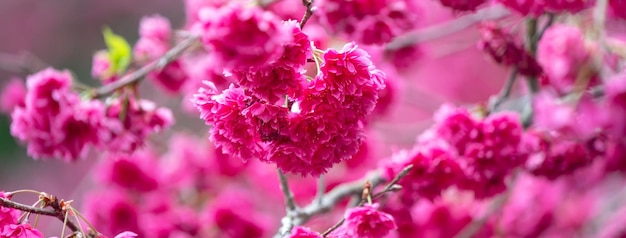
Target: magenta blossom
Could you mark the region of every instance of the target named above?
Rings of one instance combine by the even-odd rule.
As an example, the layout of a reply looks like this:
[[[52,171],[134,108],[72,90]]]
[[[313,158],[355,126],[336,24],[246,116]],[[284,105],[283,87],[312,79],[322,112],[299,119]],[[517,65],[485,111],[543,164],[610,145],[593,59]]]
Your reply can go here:
[[[397,227],[392,216],[388,214],[378,210],[379,205],[375,204],[371,205],[367,204],[362,207],[349,208],[345,214],[345,224],[347,233],[349,237],[370,238],[378,238],[383,237],[388,234],[391,230],[395,230]]]
[[[4,228],[0,234],[0,238],[44,238],[43,234],[39,231],[36,229],[32,228],[30,224],[26,223],[27,224],[11,224],[4,227]]]

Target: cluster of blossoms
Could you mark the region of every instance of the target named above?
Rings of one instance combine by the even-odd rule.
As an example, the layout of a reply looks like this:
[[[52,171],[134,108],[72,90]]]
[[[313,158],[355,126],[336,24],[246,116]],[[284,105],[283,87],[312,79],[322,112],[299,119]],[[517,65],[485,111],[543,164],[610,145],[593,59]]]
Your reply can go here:
[[[435,115],[436,124],[419,138],[416,146],[413,150],[400,152],[392,157],[392,162],[385,166],[386,175],[389,179],[394,177],[405,167],[410,164],[414,166],[411,173],[400,183],[404,188],[401,196],[406,203],[413,203],[420,198],[434,199],[440,196],[443,190],[452,186],[467,190],[473,191],[477,198],[490,197],[505,190],[505,178],[517,167],[526,162],[522,145],[522,135],[523,129],[516,113],[501,113],[490,115],[484,119],[478,120],[466,109],[445,105]]]
[[[320,12],[321,22],[335,34],[355,41],[359,43],[368,45],[372,44],[381,45],[389,42],[395,37],[414,28],[420,11],[415,2],[406,0],[392,0],[370,1],[362,0],[350,1],[326,0],[315,1]]]
[[[510,33],[500,27],[494,22],[483,22],[480,26],[481,39],[478,44],[478,47],[486,53],[497,63],[506,66],[515,66],[521,75],[536,77],[542,74],[542,68],[535,58],[528,53],[524,47],[520,43],[515,41],[515,37]]]
[[[61,158],[67,161],[72,161],[84,157],[90,147],[98,148],[113,152],[131,152],[144,143],[146,136],[153,132],[158,131],[172,124],[173,120],[170,110],[158,108],[153,104],[128,98],[124,100],[118,98],[113,100],[106,105],[98,100],[83,99],[71,89],[73,79],[69,71],[58,71],[49,68],[27,78],[27,91],[24,96],[23,106],[16,106],[11,115],[12,120],[11,132],[14,136],[27,144],[28,153],[35,158]]]
[[[245,8],[239,5],[229,5],[218,10],[213,14],[201,14],[203,41],[235,83],[221,92],[210,82],[195,95],[194,101],[207,124],[211,126],[211,140],[224,152],[246,160],[254,158],[273,163],[284,172],[318,176],[324,173],[335,164],[348,159],[357,152],[364,138],[364,124],[368,116],[375,108],[379,90],[384,88],[384,73],[374,67],[367,53],[353,44],[347,44],[339,51],[333,49],[325,51],[315,50],[315,60],[319,66],[319,71],[313,79],[307,79],[304,69],[307,59],[313,55],[313,49],[307,35],[292,21],[280,22],[278,17],[257,8]]]
[[[505,0],[498,0],[499,3],[505,6],[510,9],[515,11],[523,15],[538,16],[545,13],[560,13],[564,12],[571,13],[576,13],[593,6],[594,1],[588,0],[563,0],[527,1]]]

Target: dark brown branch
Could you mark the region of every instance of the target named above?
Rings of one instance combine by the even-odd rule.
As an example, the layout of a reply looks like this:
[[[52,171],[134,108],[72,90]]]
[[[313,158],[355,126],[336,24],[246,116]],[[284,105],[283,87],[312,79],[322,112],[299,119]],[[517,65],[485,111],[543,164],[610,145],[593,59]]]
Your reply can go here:
[[[313,8],[313,4],[314,0],[302,0],[302,3],[303,5],[306,9],[305,13],[303,16],[303,17],[300,22],[300,28],[302,29],[305,25],[309,19],[313,14],[314,10]]]
[[[95,98],[99,98],[112,93],[126,86],[137,82],[144,78],[147,74],[153,71],[161,68],[173,61],[181,55],[184,51],[193,46],[198,42],[199,36],[195,35],[189,37],[182,41],[167,52],[159,59],[154,61],[131,73],[126,75],[118,80],[110,84],[105,85],[95,90],[92,96]]]
[[[65,221],[65,213],[61,208],[56,197],[49,205],[55,210],[50,210],[31,206],[15,202],[9,199],[4,198],[0,197],[0,206],[16,209],[26,212],[48,216],[55,217],[61,221]],[[75,223],[68,218],[66,225],[73,233],[79,230]]]

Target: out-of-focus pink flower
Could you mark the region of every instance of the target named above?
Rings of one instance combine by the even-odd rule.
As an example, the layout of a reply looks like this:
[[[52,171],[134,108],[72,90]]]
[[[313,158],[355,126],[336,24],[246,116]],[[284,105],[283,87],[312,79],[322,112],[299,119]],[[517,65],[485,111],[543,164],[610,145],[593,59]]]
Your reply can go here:
[[[275,61],[283,54],[284,49],[283,45],[291,41],[292,38],[290,30],[281,23],[279,18],[270,12],[267,12],[257,7],[245,7],[237,3],[236,3],[217,9],[205,8],[200,11],[200,20],[202,24],[202,41],[214,57],[216,61],[215,63],[221,65],[226,69],[247,69],[253,67],[259,67]]]
[[[89,222],[102,234],[110,236],[114,234],[118,234],[122,232],[131,230],[137,233],[139,237],[143,237],[139,225],[139,210],[138,206],[130,197],[122,191],[117,189],[107,189],[106,191],[94,192],[90,193],[85,199],[85,215]]]
[[[244,160],[254,158],[258,158],[261,148],[258,139],[255,138],[255,132],[251,125],[243,114],[243,110],[247,108],[247,104],[251,101],[251,98],[245,94],[243,89],[232,86],[220,94],[216,94],[216,90],[213,84],[207,81],[207,88],[201,88],[198,93],[194,95],[194,102],[200,112],[200,117],[204,120],[207,125],[212,125],[210,138],[217,148],[228,154],[238,157]]]
[[[420,10],[415,4],[410,1],[400,0],[362,1],[352,1],[324,0],[315,3],[319,9],[319,15],[322,23],[328,27],[333,33],[366,45],[374,44],[379,45],[390,42],[392,38],[403,33],[413,28]]]
[[[156,163],[156,156],[151,151],[145,150],[137,151],[131,155],[118,154],[114,154],[106,158],[105,165],[100,168],[101,176],[106,184],[113,184],[129,191],[148,192],[158,189],[159,183],[159,173],[160,169]]]
[[[569,92],[576,86],[585,88],[593,85],[588,81],[576,82],[581,72],[586,66],[590,58],[590,52],[587,46],[581,31],[577,27],[558,24],[552,26],[545,32],[538,45],[537,59],[547,76],[548,84],[563,93]],[[589,78],[580,78],[583,80],[592,80]]]
[[[137,237],[138,235],[136,233],[128,231],[126,231],[121,233],[120,233],[115,236],[114,238],[128,238]]]
[[[267,101],[273,105],[287,97],[292,98],[297,98],[301,93],[306,82],[304,71],[304,67],[308,60],[312,55],[311,45],[308,36],[301,31],[296,21],[287,21],[282,24],[290,30],[293,37],[292,42],[284,44],[284,51],[280,58],[275,62],[259,68],[252,68],[241,70],[235,70],[232,73],[238,84],[259,98]]]
[[[170,23],[168,19],[162,16],[157,14],[150,16],[146,16],[141,19],[139,27],[139,36],[143,38],[148,38],[157,39],[165,42],[169,41],[172,31]]]
[[[68,161],[73,161],[84,156],[90,146],[98,146],[105,138],[104,132],[105,130],[104,105],[98,101],[81,101],[79,95],[70,89],[72,78],[68,71],[58,71],[50,68],[28,77],[27,82],[28,91],[26,95],[25,106],[16,108],[12,114],[11,134],[27,144],[28,154],[36,158],[58,157]]]
[[[318,233],[313,231],[306,227],[298,226],[297,226],[293,228],[291,234],[287,237],[292,238],[322,238],[322,236]]]
[[[609,2],[609,9],[612,15],[619,17],[619,18],[626,19],[626,11],[623,10],[626,9],[626,0],[612,0],[610,1]]]
[[[569,174],[592,163],[594,158],[582,144],[574,141],[570,141],[563,137],[557,136],[551,136],[545,133],[530,132],[526,134],[524,140],[529,147],[530,153],[527,163],[527,167],[533,174],[545,177],[553,180],[563,175]]]
[[[94,54],[92,62],[92,68],[91,73],[92,77],[99,79],[105,84],[107,84],[117,80],[118,77],[117,72],[112,71],[110,59],[109,54],[106,50],[100,50]]]
[[[25,99],[27,92],[26,87],[23,81],[19,79],[15,78],[9,81],[8,83],[4,84],[2,89],[0,92],[0,113],[11,114],[14,108],[19,107],[25,107]]]
[[[0,206],[0,233],[1,235],[4,229],[4,228],[10,225],[18,223],[21,212],[19,210]],[[4,191],[0,191],[0,196],[1,198],[10,199],[10,198]]]
[[[400,193],[403,202],[407,204],[412,204],[422,198],[433,200],[441,196],[442,192],[449,187],[456,185],[465,179],[465,173],[458,161],[459,159],[455,153],[455,149],[450,147],[448,144],[442,141],[433,140],[425,143],[420,143],[413,149],[409,151],[403,151],[396,153],[392,156],[391,160],[385,167],[385,175],[387,179],[392,179],[407,166],[412,165],[412,169],[399,183],[403,188]]]
[[[226,0],[185,0],[184,3],[185,3],[186,23],[186,28],[191,28],[196,23],[200,20],[200,11],[204,8],[219,8],[227,4],[229,2]]]
[[[255,209],[253,202],[252,195],[248,191],[244,191],[237,189],[231,189],[229,190],[224,190],[215,200],[210,203],[205,214],[205,224],[210,224],[218,229],[218,235],[225,237],[239,238],[258,237],[265,237],[269,231],[268,222],[263,220],[264,216]]]
[[[542,72],[541,66],[537,62],[534,57],[529,54],[521,45],[517,43],[512,35],[504,30],[494,22],[483,22],[480,26],[481,39],[478,44],[478,47],[487,53],[495,61],[500,64],[507,66],[516,66],[520,74],[533,77],[539,76]]]
[[[133,57],[137,62],[146,63],[152,60],[155,60],[165,54],[169,48],[167,43],[156,39],[150,38],[140,38],[137,42],[133,48]]]
[[[347,234],[351,237],[374,238],[384,237],[386,235],[392,230],[396,229],[397,227],[392,216],[388,214],[378,210],[378,204],[371,205],[367,204],[362,207],[349,208],[346,212],[345,217],[345,222]]]
[[[171,111],[166,108],[157,108],[153,102],[143,99],[137,101],[131,97],[127,100],[119,98],[113,100],[107,109],[106,116],[108,118],[107,127],[107,138],[101,147],[113,152],[130,153],[142,146],[145,142],[145,138],[150,134],[159,132],[169,127],[175,122]]]
[[[180,92],[183,87],[189,78],[183,64],[180,60],[176,60],[169,63],[164,68],[157,71],[154,71],[149,74],[149,78],[153,80],[156,84],[158,86],[166,92],[174,94]]]
[[[474,11],[478,8],[477,7],[488,1],[484,0],[439,0],[442,5],[450,8],[457,11]]]
[[[498,2],[502,4],[508,8],[517,12],[523,15],[528,15],[536,17],[539,16],[545,12],[560,13],[565,12],[572,13],[576,13],[582,10],[591,6],[594,1],[586,0],[522,0],[524,1],[516,0],[498,0]]]
[[[0,238],[44,238],[43,234],[39,231],[36,229],[32,228],[30,224],[26,223],[27,224],[11,224],[4,227],[4,228],[0,234]]]

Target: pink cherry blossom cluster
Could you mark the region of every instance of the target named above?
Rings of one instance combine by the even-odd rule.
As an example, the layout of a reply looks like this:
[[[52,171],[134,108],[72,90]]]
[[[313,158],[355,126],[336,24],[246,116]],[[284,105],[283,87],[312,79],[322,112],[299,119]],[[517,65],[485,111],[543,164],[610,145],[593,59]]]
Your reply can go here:
[[[220,10],[202,23],[203,29],[203,41],[236,83],[221,92],[210,82],[195,95],[194,101],[207,125],[211,125],[211,140],[224,152],[246,160],[254,158],[273,163],[284,172],[318,176],[324,173],[335,164],[348,159],[357,152],[364,137],[364,123],[367,117],[375,108],[379,90],[384,88],[384,73],[374,67],[367,53],[353,44],[348,44],[341,50],[316,51],[314,60],[319,66],[319,71],[313,79],[308,79],[303,68],[313,54],[310,41],[294,21],[280,22],[274,15],[256,8],[245,9],[237,4]],[[270,62],[264,66],[259,65],[264,62]],[[246,39],[241,38],[247,32]]]
[[[392,162],[384,166],[387,178],[393,178],[404,167],[410,164],[414,165],[414,170],[399,184],[403,185],[402,197],[408,204],[413,203],[421,198],[435,199],[447,188],[453,186],[463,189],[473,191],[477,198],[483,198],[492,196],[505,190],[505,178],[517,167],[526,162],[522,145],[522,137],[523,129],[517,114],[504,112],[490,115],[482,119],[478,119],[467,110],[446,105],[441,108],[435,115],[436,124],[419,138],[416,146],[413,150],[400,152],[392,157]]]
[[[146,136],[153,132],[158,131],[171,125],[173,119],[170,111],[156,106],[145,101],[115,99],[106,105],[98,100],[81,99],[80,95],[72,90],[73,78],[69,71],[58,71],[50,68],[27,77],[27,91],[24,96],[23,106],[15,106],[11,116],[12,120],[11,129],[12,134],[27,145],[29,155],[35,158],[61,158],[67,161],[72,161],[85,157],[90,147],[102,149],[113,152],[131,152],[143,144]]]
[[[375,1],[367,0],[344,1],[332,0],[319,0],[316,4],[320,12],[320,20],[332,33],[357,42],[361,44],[369,45],[373,44],[380,45],[390,42],[395,37],[415,27],[421,11],[417,2],[404,0],[379,0]]]

